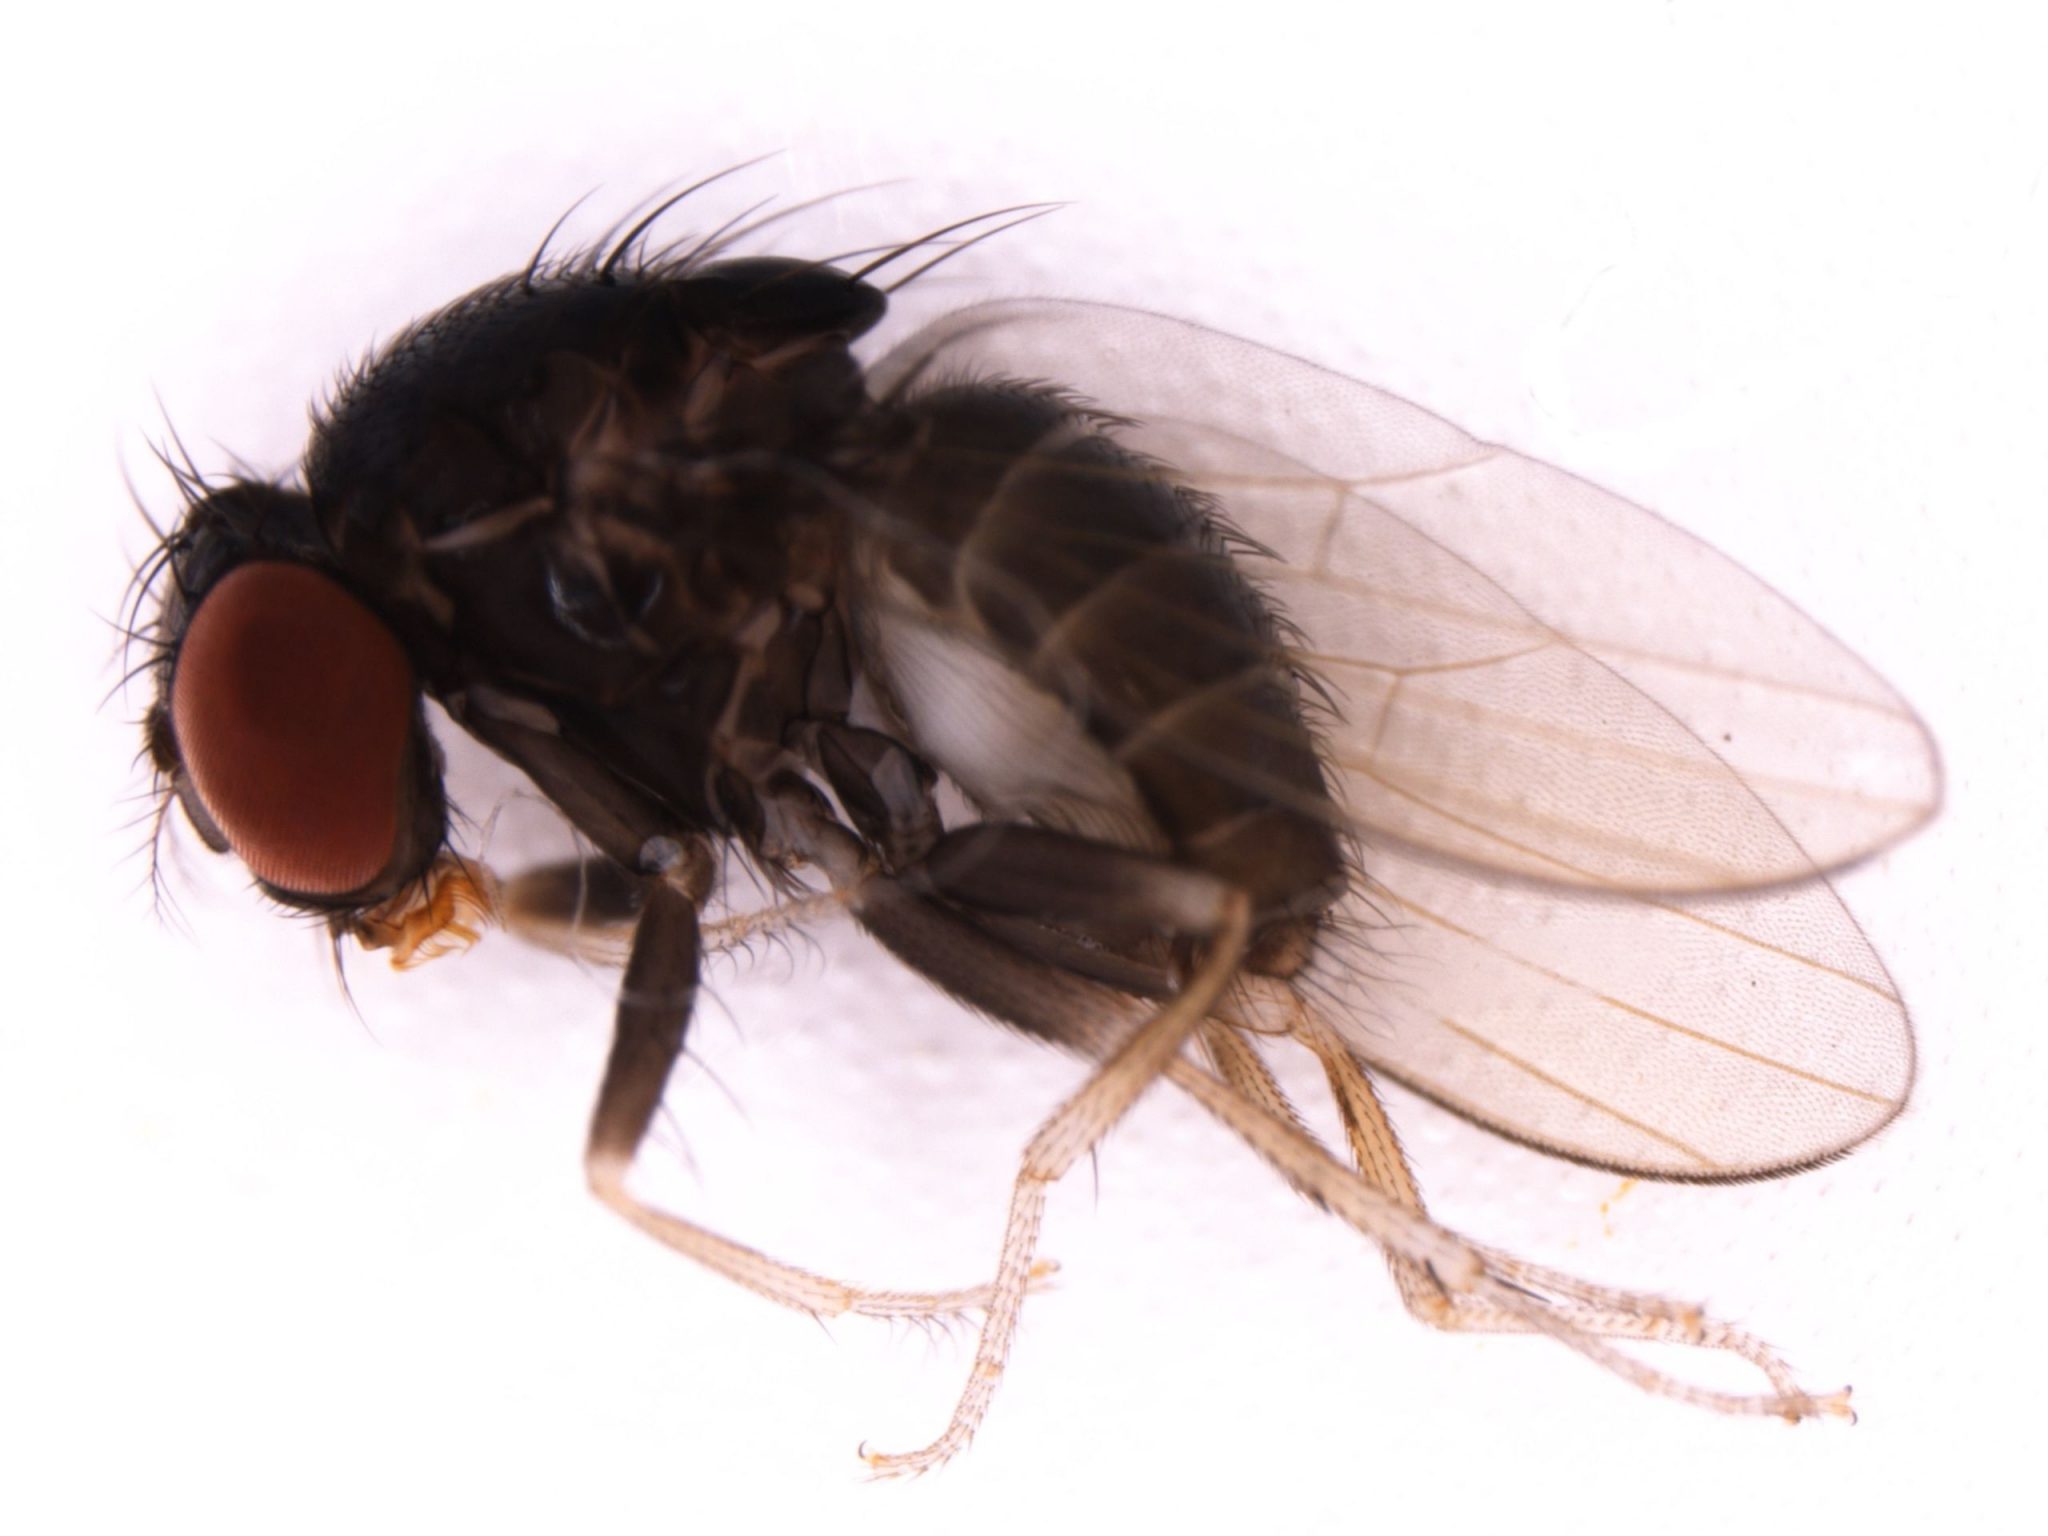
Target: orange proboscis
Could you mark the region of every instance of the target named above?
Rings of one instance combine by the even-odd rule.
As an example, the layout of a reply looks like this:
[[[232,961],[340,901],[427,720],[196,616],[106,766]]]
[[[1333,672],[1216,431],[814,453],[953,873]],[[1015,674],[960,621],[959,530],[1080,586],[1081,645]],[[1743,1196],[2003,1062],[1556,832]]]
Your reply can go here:
[[[357,917],[349,929],[365,949],[390,949],[393,968],[406,970],[451,953],[463,952],[479,940],[486,928],[499,922],[498,880],[484,865],[445,852],[434,861],[419,884]]]

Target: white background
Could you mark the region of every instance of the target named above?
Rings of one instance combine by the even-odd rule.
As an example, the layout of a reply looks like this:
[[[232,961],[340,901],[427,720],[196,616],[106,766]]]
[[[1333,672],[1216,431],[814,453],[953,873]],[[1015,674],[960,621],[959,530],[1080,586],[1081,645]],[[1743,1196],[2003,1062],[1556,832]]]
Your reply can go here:
[[[283,23],[185,7],[18,41],[9,66],[4,603],[7,998],[0,1032],[0,1523],[11,1529],[624,1529],[1043,1530],[1144,1518],[1189,1529],[1748,1528],[1989,1517],[2022,1491],[2043,1366],[2041,1124],[2044,408],[2044,118],[2035,44],[1997,10],[1948,5],[1921,32],[1876,8],[1574,7],[1570,20],[1413,5],[1124,24],[1107,7],[619,6],[582,20],[573,8],[339,8]],[[1082,292],[1195,316],[1369,378],[1660,508],[1775,582],[1868,657],[1926,713],[1952,774],[1938,825],[1841,882],[1916,1012],[1924,1072],[1912,1110],[1873,1147],[1807,1178],[1730,1191],[1635,1187],[1530,1157],[1406,1103],[1403,1122],[1441,1216],[1527,1255],[1707,1301],[1781,1345],[1816,1388],[1855,1382],[1859,1426],[1732,1422],[1644,1399],[1542,1342],[1440,1339],[1405,1321],[1377,1260],[1184,1106],[1157,1096],[1055,1200],[1047,1237],[1063,1284],[1033,1304],[996,1410],[967,1458],[917,1485],[864,1486],[854,1445],[911,1446],[940,1427],[969,1341],[784,1314],[655,1250],[584,1198],[576,1155],[605,1042],[610,981],[492,942],[412,977],[352,964],[359,1018],[338,999],[319,938],[270,914],[181,834],[163,919],[146,894],[132,693],[104,705],[125,566],[148,544],[120,475],[159,513],[176,504],[146,448],[169,416],[205,466],[289,467],[310,400],[375,337],[511,265],[589,188],[588,233],[652,188],[783,148],[726,206],[904,177],[851,212],[795,227],[828,246],[1038,197],[1075,205],[991,247],[958,291]],[[822,1270],[891,1283],[961,1283],[987,1266],[1016,1149],[1079,1069],[962,1015],[844,932],[720,973],[655,1175],[692,1213]]]

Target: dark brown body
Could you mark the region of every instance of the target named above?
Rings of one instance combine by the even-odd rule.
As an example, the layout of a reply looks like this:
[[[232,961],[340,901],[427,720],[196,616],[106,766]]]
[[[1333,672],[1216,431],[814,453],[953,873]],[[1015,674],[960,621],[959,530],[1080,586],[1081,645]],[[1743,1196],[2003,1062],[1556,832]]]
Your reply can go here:
[[[1297,643],[1245,575],[1247,546],[1175,473],[1122,445],[1123,425],[1037,379],[944,376],[944,359],[1040,356],[1155,368],[1159,425],[1202,426],[1201,381],[1296,377],[1303,366],[1158,317],[1123,316],[1123,351],[1065,306],[1050,351],[992,345],[1030,315],[992,304],[929,327],[876,367],[898,383],[876,398],[850,348],[886,306],[862,278],[792,261],[629,260],[662,205],[610,249],[485,287],[404,335],[353,379],[314,429],[301,488],[180,474],[190,502],[141,586],[165,573],[149,751],[208,843],[237,853],[271,896],[401,957],[469,930],[499,884],[446,847],[448,812],[422,696],[527,773],[598,852],[580,864],[518,874],[498,910],[531,937],[630,925],[630,950],[584,1160],[593,1193],[641,1232],[778,1302],[819,1316],[983,1317],[973,1368],[944,1433],[918,1452],[868,1457],[877,1472],[926,1471],[964,1447],[984,1415],[1033,1279],[1047,1194],[1162,1077],[1197,1098],[1304,1193],[1385,1249],[1409,1309],[1440,1327],[1551,1333],[1657,1391],[1788,1419],[1846,1410],[1845,1396],[1810,1397],[1755,1339],[1680,1308],[1477,1249],[1429,1221],[1366,1064],[1312,964],[1340,903],[1359,924],[1381,898],[1407,912],[1432,984],[1408,1041],[1421,1092],[1476,1057],[1483,1096],[1444,1103],[1539,1146],[1629,1168],[1651,1142],[1715,1167],[1692,1145],[1695,1096],[1617,1073],[1600,1056],[1608,1032],[1655,1065],[1719,1046],[1663,984],[1717,961],[1738,1021],[1772,1039],[1771,998],[1808,1007],[1816,974],[1857,985],[1838,1011],[1842,1083],[1733,1047],[1705,1075],[1715,1121],[1749,1098],[1837,1091],[1833,1138],[1777,1140],[1765,1173],[1850,1145],[1897,1113],[1912,1062],[1902,1013],[1861,980],[1883,972],[1823,885],[1786,920],[1783,863],[1815,873],[1800,843],[1652,688],[1641,694],[1398,512],[1364,506],[1377,531],[1340,570],[1259,557],[1302,602],[1357,602],[1380,575],[1471,643],[1453,669],[1427,627]],[[1026,1145],[988,1282],[948,1292],[863,1288],[779,1261],[638,1198],[628,1179],[690,1029],[719,844],[852,915],[916,974],[1093,1064]],[[1314,651],[1370,677],[1455,669],[1468,691],[1410,700],[1425,781],[1501,752],[1505,788],[1442,851],[1503,830],[1501,871],[1574,870],[1593,888],[1495,890],[1381,841],[1371,889],[1351,862],[1293,658]],[[1414,462],[1376,482],[1498,475],[1518,510],[1615,511],[1584,483],[1478,443],[1392,396],[1317,377]],[[1703,803],[1731,806],[1771,855],[1748,865],[1777,931],[1820,934],[1808,945],[1756,944],[1730,921],[1686,922],[1689,885],[1637,884],[1724,846],[1685,835]],[[1765,1373],[1771,1392],[1750,1399],[1692,1389],[1604,1346],[1608,1337],[1732,1349]],[[1357,1175],[1308,1134],[1258,1051],[1266,1034],[1298,1040],[1324,1069]],[[1333,723],[1329,762],[1349,770],[1386,735],[1388,713]],[[1552,740],[1582,743],[1614,806],[1585,805]],[[1352,482],[1306,472],[1294,485],[1325,529]],[[1676,533],[1624,503],[1617,526],[1669,556]],[[1905,1066],[1892,1092],[1858,1090],[1864,1050]],[[1533,993],[1525,1034],[1492,993]],[[968,811],[941,818],[941,775],[965,791]],[[1807,658],[1832,668],[1839,650],[1814,626]],[[880,267],[942,243],[943,231],[878,258]],[[1553,928],[1571,961],[1536,964]],[[1765,963],[1805,969],[1757,991]],[[796,921],[810,901],[746,919]]]
[[[784,854],[770,802],[806,779],[828,783],[881,868],[906,870],[939,838],[932,770],[953,771],[992,821],[1034,823],[1207,871],[1249,894],[1266,966],[1292,971],[1347,877],[1314,746],[1272,616],[1234,568],[1224,532],[1203,502],[1115,444],[1110,425],[1049,388],[1016,381],[953,382],[874,402],[848,344],[882,314],[881,294],[830,269],[773,260],[606,277],[587,264],[482,288],[403,336],[343,388],[306,455],[306,491],[199,503],[181,530],[177,569],[189,604],[240,558],[289,558],[332,574],[394,629],[426,689],[474,732],[528,769],[603,850],[633,866],[638,834],[733,836],[772,863]],[[1090,771],[1078,784],[1057,760],[1034,773],[1050,790],[1020,797],[979,771],[897,651],[904,622],[934,644],[973,653],[988,716],[960,729],[1000,735],[1021,701],[1071,720]],[[435,838],[388,872],[403,885],[439,847]],[[991,748],[1006,759],[1043,749],[1041,729]],[[872,702],[862,725],[848,718],[861,679]],[[369,889],[327,908],[385,899]]]

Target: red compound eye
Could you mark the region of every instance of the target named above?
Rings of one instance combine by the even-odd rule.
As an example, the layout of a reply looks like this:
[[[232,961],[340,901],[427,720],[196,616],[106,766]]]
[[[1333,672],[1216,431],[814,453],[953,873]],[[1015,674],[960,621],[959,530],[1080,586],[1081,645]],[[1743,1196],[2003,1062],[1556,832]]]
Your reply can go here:
[[[412,671],[393,634],[335,582],[304,566],[255,562],[232,571],[208,593],[187,627],[176,661],[170,712],[183,763],[207,811],[255,877],[286,892],[332,896],[355,890],[373,879],[389,862],[398,838],[402,781],[416,694]]]

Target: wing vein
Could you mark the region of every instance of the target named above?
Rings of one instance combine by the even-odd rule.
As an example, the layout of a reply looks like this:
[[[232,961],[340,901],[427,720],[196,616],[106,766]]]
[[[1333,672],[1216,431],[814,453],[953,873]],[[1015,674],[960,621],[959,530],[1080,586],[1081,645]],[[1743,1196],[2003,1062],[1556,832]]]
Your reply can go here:
[[[1589,1093],[1543,1070],[1534,1064],[1448,1017],[1438,1017],[1440,1026],[1497,1059],[1505,1062],[1524,1074],[1610,1118],[1676,1150],[1693,1159],[1704,1169],[1717,1171],[1724,1167],[1701,1150],[1641,1120],[1629,1115]]]
[[[1387,896],[1408,912],[1502,957],[1513,965],[1613,1009],[1709,1047],[1833,1092],[1884,1107],[1894,1107],[1898,1102],[1894,1097],[1861,1089],[1656,1014],[1512,952],[1483,936],[1382,886]],[[1736,933],[1736,938],[1811,966],[1810,960]],[[1683,910],[1648,901],[1644,904],[1718,928]],[[1871,988],[1890,1001],[1898,1001],[1887,991]],[[1827,973],[1842,975],[1823,966],[1815,968]],[[1867,985],[1851,975],[1842,979]]]

